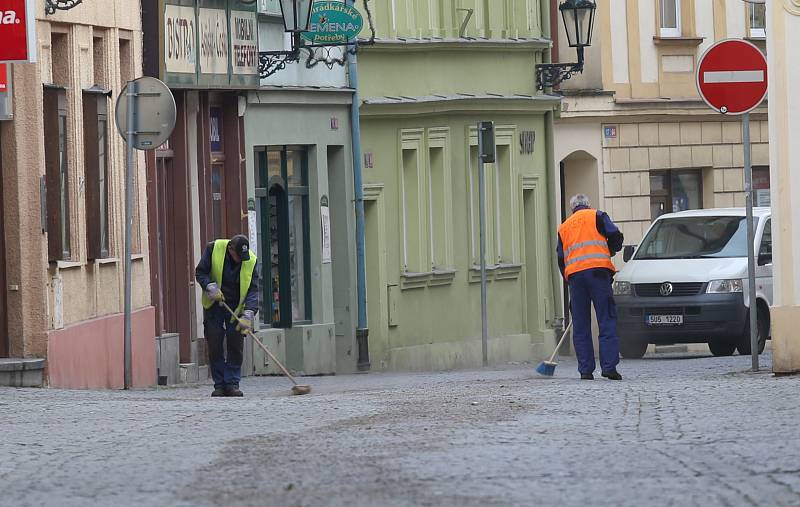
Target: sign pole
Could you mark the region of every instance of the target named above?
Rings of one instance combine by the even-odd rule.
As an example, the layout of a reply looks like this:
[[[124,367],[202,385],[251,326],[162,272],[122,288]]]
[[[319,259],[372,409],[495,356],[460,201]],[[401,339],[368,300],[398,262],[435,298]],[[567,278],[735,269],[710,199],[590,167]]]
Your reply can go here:
[[[126,130],[127,136],[126,194],[125,231],[125,266],[124,295],[124,389],[129,390],[132,386],[131,313],[132,300],[132,238],[134,167],[134,151],[136,131],[137,100],[136,98],[138,86],[136,81],[129,81],[127,88],[127,126]]]
[[[485,178],[483,148],[483,124],[479,123],[478,127],[479,165],[478,169],[479,175],[479,192],[480,252],[481,313],[482,333],[482,363],[484,367],[488,366],[488,325],[487,292],[486,253],[486,199]]]
[[[747,237],[748,247],[748,288],[749,310],[749,326],[752,361],[752,371],[759,372],[759,351],[757,325],[757,319],[755,263],[755,248],[754,244],[755,238],[753,210],[753,200],[750,125],[750,112],[743,114],[742,119],[744,151],[746,206]]]

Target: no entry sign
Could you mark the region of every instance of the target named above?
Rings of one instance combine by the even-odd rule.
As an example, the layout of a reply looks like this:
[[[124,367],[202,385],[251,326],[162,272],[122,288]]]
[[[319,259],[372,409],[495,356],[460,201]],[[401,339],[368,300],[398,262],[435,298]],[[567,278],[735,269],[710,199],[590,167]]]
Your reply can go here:
[[[755,45],[743,40],[723,40],[710,47],[702,56],[697,71],[697,84],[700,95],[710,107],[721,113],[736,115],[747,113],[758,106],[766,96],[768,87],[767,62],[763,54]]]
[[[0,62],[32,62],[36,60],[37,39],[35,33],[36,22],[35,17],[34,0],[1,0],[0,5]]]

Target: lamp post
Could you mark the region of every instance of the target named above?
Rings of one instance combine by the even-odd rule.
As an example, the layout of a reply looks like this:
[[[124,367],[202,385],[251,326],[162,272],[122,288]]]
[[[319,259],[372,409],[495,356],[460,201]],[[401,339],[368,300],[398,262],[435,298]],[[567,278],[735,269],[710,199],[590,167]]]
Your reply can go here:
[[[594,0],[564,0],[559,7],[565,28],[569,46],[576,48],[578,60],[576,63],[564,63],[540,64],[536,66],[537,78],[537,86],[539,90],[555,87],[563,81],[571,78],[574,73],[582,73],[584,68],[584,48],[591,45],[592,35],[597,7]]]

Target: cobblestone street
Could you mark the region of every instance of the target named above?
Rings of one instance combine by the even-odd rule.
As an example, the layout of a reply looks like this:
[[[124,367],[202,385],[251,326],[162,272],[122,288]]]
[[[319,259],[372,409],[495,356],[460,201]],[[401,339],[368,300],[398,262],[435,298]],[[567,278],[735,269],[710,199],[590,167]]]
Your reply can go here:
[[[505,369],[434,374],[373,374],[305,379],[315,387],[312,395],[291,398],[284,378],[250,378],[243,381],[244,399],[210,399],[208,386],[128,392],[92,392],[0,389],[0,506],[159,505],[200,506],[427,505],[674,505],[679,506],[800,505],[800,406],[797,402],[800,378],[747,373],[750,357],[713,358],[696,353],[622,362],[623,382],[576,380],[574,363],[561,363],[553,380],[538,378],[530,366],[512,366]],[[761,359],[768,369],[769,355]]]

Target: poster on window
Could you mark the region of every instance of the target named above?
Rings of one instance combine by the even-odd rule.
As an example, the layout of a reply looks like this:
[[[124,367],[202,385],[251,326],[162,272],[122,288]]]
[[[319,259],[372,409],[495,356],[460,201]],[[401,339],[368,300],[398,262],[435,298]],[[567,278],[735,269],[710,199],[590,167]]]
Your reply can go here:
[[[257,16],[255,12],[235,11],[231,11],[231,37],[233,61],[232,64],[234,75],[256,75],[258,70]]]
[[[332,261],[330,219],[330,215],[329,206],[323,204],[320,209],[322,240],[322,264],[330,264]]]
[[[249,245],[249,249],[254,255],[258,256],[257,249],[257,214],[255,210],[248,210],[248,227]]]
[[[212,9],[200,8],[198,16],[200,43],[200,72],[204,74],[211,74],[228,75],[228,56],[229,52],[228,45],[229,41],[227,16],[225,9]]]

